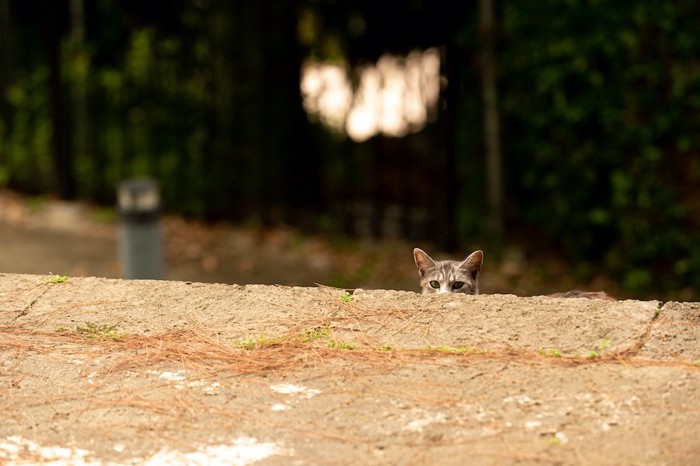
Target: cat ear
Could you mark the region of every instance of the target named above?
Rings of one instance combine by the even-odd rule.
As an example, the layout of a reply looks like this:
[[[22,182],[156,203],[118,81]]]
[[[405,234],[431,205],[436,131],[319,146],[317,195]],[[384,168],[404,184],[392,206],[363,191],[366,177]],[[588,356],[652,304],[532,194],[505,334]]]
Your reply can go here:
[[[460,265],[460,267],[466,269],[471,275],[474,280],[478,277],[483,261],[483,253],[481,250],[477,250],[469,255]]]
[[[419,248],[415,248],[413,252],[414,256],[414,260],[416,265],[418,269],[419,275],[422,277],[427,269],[436,266],[435,262],[429,255]]]

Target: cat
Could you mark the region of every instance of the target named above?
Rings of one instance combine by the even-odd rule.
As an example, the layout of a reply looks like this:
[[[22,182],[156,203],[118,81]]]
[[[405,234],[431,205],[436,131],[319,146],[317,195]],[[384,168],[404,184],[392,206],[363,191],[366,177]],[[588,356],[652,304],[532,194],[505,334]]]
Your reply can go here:
[[[483,260],[483,252],[479,250],[475,251],[462,261],[445,260],[441,261],[435,261],[429,255],[419,248],[414,248],[414,260],[418,270],[423,294],[438,293],[460,293],[479,295],[478,279]],[[595,292],[575,290],[551,294],[546,296],[556,298],[576,298],[599,299],[613,301],[618,300],[602,291]]]
[[[479,295],[478,279],[483,260],[483,252],[479,250],[473,252],[461,262],[451,260],[435,261],[425,252],[418,248],[414,248],[414,260],[418,270],[423,294],[438,293],[462,293],[472,295]]]

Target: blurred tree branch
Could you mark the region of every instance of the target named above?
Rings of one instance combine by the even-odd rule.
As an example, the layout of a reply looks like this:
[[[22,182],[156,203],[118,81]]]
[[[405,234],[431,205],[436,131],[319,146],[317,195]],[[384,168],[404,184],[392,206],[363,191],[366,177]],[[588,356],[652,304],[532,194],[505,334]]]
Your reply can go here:
[[[43,0],[40,14],[41,18],[45,51],[49,69],[49,94],[51,111],[53,164],[55,185],[59,196],[63,199],[73,199],[76,195],[73,168],[73,160],[70,148],[69,132],[66,123],[66,116],[64,112],[62,93],[60,53],[61,35],[57,24],[60,4],[53,0]]]
[[[480,0],[479,7],[479,33],[481,44],[481,65],[484,127],[484,140],[486,155],[487,181],[489,207],[488,226],[492,233],[500,238],[503,234],[503,221],[502,156],[500,138],[500,129],[496,79],[496,63],[494,41],[494,0]]]
[[[12,33],[10,15],[10,0],[0,0],[0,110],[3,116],[7,114],[7,92],[14,79],[13,74],[13,48]]]

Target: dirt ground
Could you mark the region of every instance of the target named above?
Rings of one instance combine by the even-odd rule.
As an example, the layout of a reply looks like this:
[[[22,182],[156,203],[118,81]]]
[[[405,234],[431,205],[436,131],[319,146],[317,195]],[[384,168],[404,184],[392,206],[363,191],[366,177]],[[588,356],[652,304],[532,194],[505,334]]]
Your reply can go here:
[[[476,243],[460,257],[447,256],[428,244],[416,244],[396,239],[374,240],[356,240],[330,235],[307,235],[289,228],[257,228],[223,224],[209,225],[168,216],[161,221],[165,248],[165,279],[215,283],[245,283],[314,286],[318,283],[347,288],[375,288],[418,291],[419,285],[411,250],[418,245],[436,258],[463,258],[483,245]],[[0,273],[56,274],[121,278],[117,242],[118,220],[114,212],[79,203],[21,196],[0,189]],[[480,283],[482,293],[511,293],[522,296],[553,293],[572,289],[603,290],[619,298],[662,299],[652,289],[647,296],[633,296],[620,289],[614,281],[602,275],[589,282],[582,282],[571,277],[570,266],[544,251],[537,251],[533,257],[514,246],[502,251],[498,259],[487,248]],[[680,290],[665,299],[686,301],[697,300],[695,290]]]
[[[171,218],[163,221],[169,281],[118,280],[114,218],[78,204],[26,199],[0,191],[0,464],[103,465],[219,464],[224,465],[408,464],[475,465],[700,465],[700,302],[617,301],[500,295],[505,290],[519,294],[559,291],[578,285],[552,275],[527,273],[518,253],[498,264],[485,263],[480,296],[422,296],[413,292],[371,289],[416,290],[417,282],[409,245],[396,241],[354,246],[299,236],[291,230],[258,231],[198,225]],[[588,286],[620,295],[600,282]],[[351,287],[352,291],[313,283]]]
[[[500,295],[464,296],[422,296],[410,291],[357,290],[352,294],[336,288],[209,284],[185,282],[71,278],[64,282],[46,275],[0,274],[0,462],[7,464],[300,464],[499,464],[691,465],[700,462],[700,303],[661,303],[653,301],[616,301]]]

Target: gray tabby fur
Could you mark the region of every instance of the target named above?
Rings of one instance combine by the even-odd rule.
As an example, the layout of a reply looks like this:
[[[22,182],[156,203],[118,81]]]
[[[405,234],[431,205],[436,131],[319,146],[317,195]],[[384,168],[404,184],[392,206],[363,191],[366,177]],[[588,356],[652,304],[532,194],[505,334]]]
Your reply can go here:
[[[441,261],[435,261],[429,255],[419,248],[414,248],[414,260],[418,270],[423,294],[438,293],[450,293],[479,294],[478,279],[483,260],[483,253],[480,249],[472,253],[462,261],[445,260]]]

